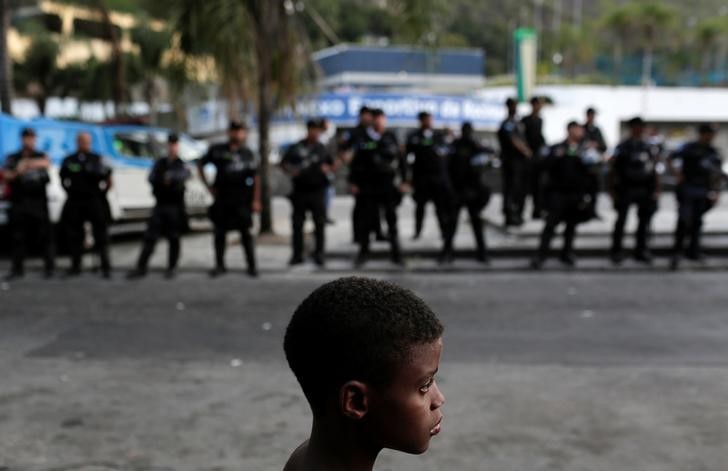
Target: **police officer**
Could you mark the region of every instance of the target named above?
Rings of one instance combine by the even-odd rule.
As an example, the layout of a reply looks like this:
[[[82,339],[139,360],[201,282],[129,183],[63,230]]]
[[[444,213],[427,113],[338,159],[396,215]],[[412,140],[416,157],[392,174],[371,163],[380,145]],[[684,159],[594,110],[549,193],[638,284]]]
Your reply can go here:
[[[584,128],[584,140],[587,145],[596,149],[600,154],[604,154],[607,150],[607,145],[600,128],[595,123],[597,112],[595,108],[589,107],[586,111],[586,120],[583,126]]]
[[[413,198],[416,204],[415,213],[415,229],[413,239],[419,239],[423,228],[426,206],[429,201],[434,203],[438,222],[443,240],[446,241],[452,229],[453,197],[452,188],[448,178],[446,158],[450,151],[444,134],[433,129],[433,120],[431,114],[423,111],[418,114],[419,128],[408,136],[406,143],[406,155],[413,157],[408,183],[413,189]],[[446,244],[440,257],[443,262],[449,261],[452,257]]]
[[[258,276],[254,242],[251,232],[253,213],[260,211],[260,185],[258,173],[258,162],[252,151],[246,145],[247,129],[241,122],[233,121],[229,126],[227,143],[211,146],[205,156],[198,161],[198,170],[201,180],[207,187],[214,198],[214,203],[209,209],[209,214],[214,226],[214,244],[216,265],[209,275],[214,278],[227,272],[225,264],[226,236],[229,231],[236,230],[240,232],[242,244],[246,258],[248,275],[252,277]],[[216,170],[214,184],[209,184],[203,168],[210,163]]]
[[[543,100],[539,97],[533,97],[530,101],[532,112],[527,116],[523,118],[521,122],[523,126],[525,140],[533,156],[529,163],[528,167],[530,190],[533,206],[532,215],[533,219],[540,219],[542,210],[541,203],[541,189],[539,167],[539,159],[546,143],[542,130],[543,126],[543,120],[541,116],[541,110],[543,106]]]
[[[106,195],[112,186],[112,169],[103,161],[102,157],[92,151],[92,139],[90,133],[82,132],[77,135],[77,152],[68,156],[63,160],[60,171],[61,184],[67,193],[67,199],[62,212],[62,223],[66,230],[71,256],[71,266],[68,273],[71,277],[81,274],[81,260],[84,242],[84,223],[91,223],[95,247],[100,258],[102,276],[109,279],[111,275],[111,267],[109,255],[109,239],[108,228],[111,221],[111,215]]]
[[[366,138],[367,130],[372,124],[373,122],[372,110],[366,106],[362,106],[359,111],[358,120],[356,127],[349,131],[342,134],[341,138],[339,141],[339,156],[344,162],[351,159],[347,158],[347,154],[355,150],[358,142]]]
[[[354,129],[343,134],[339,146],[339,160],[346,164],[350,163],[360,143],[366,139],[368,129],[372,126],[373,122],[372,109],[366,106],[362,106],[359,111],[358,123]],[[377,241],[386,241],[387,239],[383,233],[381,221],[381,214],[376,219],[373,228]],[[359,243],[356,239],[358,231],[355,225],[357,221],[362,219],[357,217],[356,210],[352,214],[352,221],[353,239],[354,243]]]
[[[527,191],[528,171],[529,159],[533,158],[533,153],[525,140],[523,126],[517,119],[517,101],[508,97],[506,104],[508,114],[506,119],[501,124],[497,134],[500,147],[503,188],[503,211],[506,226],[519,226],[523,224],[523,213]]]
[[[561,262],[568,266],[575,266],[573,247],[577,225],[588,218],[584,216],[589,213],[586,180],[588,169],[584,161],[583,128],[575,122],[570,122],[567,127],[567,140],[551,147],[541,163],[541,169],[545,178],[544,206],[546,213],[545,225],[540,239],[540,244],[537,254],[532,263],[533,269],[540,269],[543,265],[548,256],[552,239],[559,224],[565,223],[563,248],[560,257]]]
[[[678,219],[675,235],[674,251],[670,267],[675,271],[679,266],[680,260],[683,254],[685,237],[689,237],[690,241],[687,252],[687,258],[698,261],[702,260],[701,247],[701,239],[704,216],[719,200],[722,183],[722,160],[719,152],[712,144],[717,132],[717,127],[710,124],[701,124],[698,129],[698,140],[687,144],[677,151],[672,157],[672,168],[676,175],[678,183],[676,194],[678,202]]]
[[[24,260],[26,252],[26,241],[35,239],[39,241],[43,251],[45,269],[44,274],[46,278],[52,277],[54,269],[54,253],[53,230],[48,211],[46,187],[50,180],[48,172],[50,161],[47,155],[36,150],[36,135],[32,129],[28,128],[21,132],[22,147],[20,151],[8,156],[5,163],[5,176],[10,188],[10,197],[9,224],[12,247],[12,266],[7,280],[24,277]]]
[[[467,209],[476,244],[476,259],[484,264],[488,261],[483,223],[480,214],[490,201],[491,191],[484,181],[484,173],[490,157],[493,153],[492,149],[487,148],[480,143],[476,137],[471,123],[467,122],[462,125],[461,136],[454,141],[448,167],[450,178],[455,194],[455,209],[453,217],[453,230],[449,241],[451,245],[456,232],[460,212],[463,208]]]
[[[629,130],[629,137],[617,146],[611,162],[609,178],[609,189],[618,215],[614,227],[611,251],[611,261],[616,264],[623,262],[623,244],[624,228],[629,210],[632,205],[637,207],[639,223],[636,235],[636,243],[634,255],[636,260],[648,264],[652,262],[652,257],[648,246],[648,242],[651,220],[658,206],[660,183],[656,167],[659,159],[658,152],[644,140],[645,122],[637,116],[628,122]]]
[[[322,129],[320,121],[311,120],[307,122],[307,137],[291,146],[284,155],[281,164],[282,170],[292,177],[293,191],[290,197],[293,206],[292,217],[292,242],[293,254],[289,265],[298,265],[304,262],[303,253],[304,239],[303,228],[307,212],[311,213],[315,229],[315,249],[313,255],[314,262],[319,266],[324,266],[326,211],[326,193],[330,182],[329,177],[333,172],[334,168],[333,159],[327,149],[319,140]]]
[[[149,175],[148,180],[151,185],[156,200],[156,204],[150,217],[144,238],[143,247],[138,260],[136,269],[129,274],[129,278],[144,277],[147,273],[148,263],[159,237],[163,236],[167,238],[169,246],[167,269],[165,275],[169,280],[175,276],[178,261],[180,254],[180,237],[186,227],[185,194],[185,184],[190,176],[190,172],[185,163],[179,158],[179,136],[171,133],[168,137],[167,155],[156,161]]]
[[[356,205],[354,209],[357,219],[355,226],[358,232],[356,239],[361,246],[355,262],[356,266],[362,266],[370,257],[370,236],[380,212],[384,213],[388,229],[388,238],[391,248],[391,260],[400,266],[403,262],[399,245],[396,208],[401,202],[401,191],[404,185],[396,186],[397,173],[404,175],[404,163],[396,136],[386,129],[386,116],[382,110],[376,109],[373,113],[374,124],[367,131],[366,137],[359,144],[350,166],[349,182],[351,186],[351,191],[356,197]]]
[[[586,109],[586,120],[583,126],[584,130],[584,135],[583,140],[586,148],[587,162],[589,170],[587,191],[590,198],[592,215],[593,218],[599,218],[597,211],[598,196],[601,188],[601,179],[603,168],[603,156],[607,149],[607,146],[601,130],[595,123],[597,111],[592,107]]]

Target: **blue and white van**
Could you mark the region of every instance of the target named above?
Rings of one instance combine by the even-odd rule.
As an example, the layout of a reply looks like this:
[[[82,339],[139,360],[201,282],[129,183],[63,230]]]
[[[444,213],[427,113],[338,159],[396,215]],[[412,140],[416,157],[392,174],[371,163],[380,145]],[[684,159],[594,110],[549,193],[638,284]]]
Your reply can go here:
[[[49,209],[52,221],[58,222],[65,197],[58,175],[58,169],[64,157],[75,152],[77,135],[81,131],[91,133],[93,150],[104,157],[112,167],[114,184],[108,196],[114,222],[130,222],[147,218],[154,205],[154,199],[147,178],[154,161],[165,153],[167,137],[171,131],[167,129],[135,125],[102,125],[42,118],[27,121],[0,114],[0,226],[7,224],[9,189],[2,176],[2,167],[7,156],[20,148],[20,134],[23,128],[33,128],[37,135],[37,148],[48,155],[52,161],[51,182],[48,187]],[[192,169],[193,178],[188,182],[186,194],[188,213],[193,216],[203,215],[211,202],[211,198],[197,176],[197,172]],[[182,134],[180,138],[180,157],[191,166],[207,151],[207,144]]]

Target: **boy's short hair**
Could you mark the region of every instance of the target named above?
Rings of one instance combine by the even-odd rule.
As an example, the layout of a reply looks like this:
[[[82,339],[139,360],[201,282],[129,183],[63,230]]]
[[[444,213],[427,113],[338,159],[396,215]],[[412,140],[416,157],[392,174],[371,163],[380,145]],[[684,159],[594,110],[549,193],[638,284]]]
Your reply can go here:
[[[398,366],[407,359],[412,347],[433,342],[442,336],[443,326],[429,307],[411,291],[387,282],[357,277],[348,277],[328,283],[313,291],[296,309],[285,334],[284,349],[289,365],[296,376],[314,412],[320,412],[325,405],[327,397],[347,381],[354,380],[385,386],[393,380]]]

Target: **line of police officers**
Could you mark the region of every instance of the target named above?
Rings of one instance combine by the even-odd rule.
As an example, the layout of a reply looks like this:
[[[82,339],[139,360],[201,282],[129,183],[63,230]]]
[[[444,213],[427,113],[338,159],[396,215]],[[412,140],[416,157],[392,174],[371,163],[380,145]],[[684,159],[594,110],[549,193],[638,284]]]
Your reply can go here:
[[[461,210],[467,210],[475,240],[477,261],[489,262],[481,214],[492,194],[483,177],[493,151],[482,145],[475,136],[472,125],[464,123],[457,139],[433,128],[432,116],[425,111],[418,115],[420,126],[401,144],[388,128],[384,111],[362,107],[359,124],[339,142],[337,159],[320,140],[326,124],[318,119],[307,122],[307,137],[291,146],[282,158],[281,169],[292,178],[292,266],[304,263],[304,222],[309,212],[314,222],[315,245],[312,257],[317,266],[325,265],[326,196],[339,164],[349,165],[348,182],[356,201],[352,215],[354,241],[360,246],[355,262],[359,267],[368,261],[372,236],[389,242],[392,263],[403,265],[396,210],[407,193],[415,200],[414,240],[421,236],[426,204],[433,202],[442,239],[440,263],[453,262],[453,242]],[[564,243],[559,260],[570,266],[575,264],[573,246],[577,225],[597,217],[596,208],[600,170],[606,145],[598,127],[594,123],[596,110],[588,109],[586,124],[568,123],[566,140],[548,148],[542,134],[541,99],[532,100],[532,113],[521,121],[516,119],[516,102],[510,98],[506,103],[508,115],[499,128],[503,185],[503,211],[506,225],[522,225],[526,196],[533,197],[534,217],[546,220],[532,268],[540,269],[549,255],[551,242],[558,226],[564,224]],[[226,234],[230,231],[239,231],[249,276],[258,277],[252,228],[253,214],[260,210],[260,187],[257,158],[246,144],[247,130],[241,122],[231,122],[226,143],[212,146],[198,162],[199,176],[215,199],[208,212],[214,227],[215,268],[209,273],[213,278],[225,273]],[[99,155],[93,153],[90,133],[79,133],[76,152],[64,158],[60,170],[61,183],[68,196],[62,212],[61,227],[68,240],[71,262],[68,276],[80,274],[86,223],[90,223],[103,277],[111,277],[107,229],[112,218],[106,196],[112,185],[112,170]],[[625,222],[630,208],[635,205],[639,221],[633,258],[650,264],[649,235],[651,221],[660,197],[659,150],[645,139],[645,122],[638,117],[629,121],[629,137],[617,146],[610,162],[607,187],[617,213],[610,254],[615,265],[624,261],[623,243]],[[55,244],[48,211],[46,187],[50,180],[48,156],[36,150],[36,134],[30,128],[22,131],[22,149],[6,159],[5,174],[11,189],[10,225],[12,245],[12,265],[9,278],[22,277],[27,242],[35,240],[43,249],[46,277],[53,277]],[[671,268],[677,269],[683,256],[701,259],[702,218],[718,201],[722,184],[721,157],[712,143],[718,129],[705,123],[698,128],[699,139],[680,148],[668,161],[678,179],[677,194],[679,213]],[[129,279],[146,276],[149,260],[160,235],[169,240],[167,277],[174,278],[180,255],[180,237],[187,227],[184,198],[185,183],[191,174],[178,155],[178,136],[169,135],[167,155],[156,162],[148,177],[157,201],[148,224],[136,268],[128,274]],[[203,168],[209,164],[216,168],[215,180],[210,183]],[[687,237],[690,241],[686,252],[684,246]],[[383,234],[382,215],[387,229]]]
[[[108,278],[111,274],[108,228],[111,220],[111,215],[106,195],[112,186],[112,170],[100,156],[91,151],[91,135],[82,131],[77,137],[77,151],[63,159],[59,173],[62,186],[68,195],[61,216],[61,227],[68,241],[71,263],[67,275],[74,276],[81,274],[81,260],[85,238],[85,224],[89,223],[92,227],[96,250],[100,259],[102,276]],[[49,214],[46,187],[50,180],[50,161],[48,156],[36,150],[36,135],[32,129],[24,129],[21,134],[22,149],[7,157],[5,164],[5,176],[10,186],[10,198],[9,223],[12,247],[12,264],[8,279],[24,277],[24,260],[29,242],[38,242],[43,249],[45,278],[53,277],[55,268],[55,245],[52,226]]]

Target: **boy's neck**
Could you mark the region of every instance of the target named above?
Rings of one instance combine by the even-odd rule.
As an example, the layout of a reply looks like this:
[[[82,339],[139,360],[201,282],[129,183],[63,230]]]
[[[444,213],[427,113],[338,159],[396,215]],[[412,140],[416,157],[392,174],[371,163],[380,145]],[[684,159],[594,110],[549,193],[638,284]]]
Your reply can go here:
[[[331,422],[314,419],[312,430],[305,455],[305,463],[318,471],[372,471],[377,457],[381,450],[369,447],[364,438],[358,434],[354,428],[344,426],[341,422]]]

